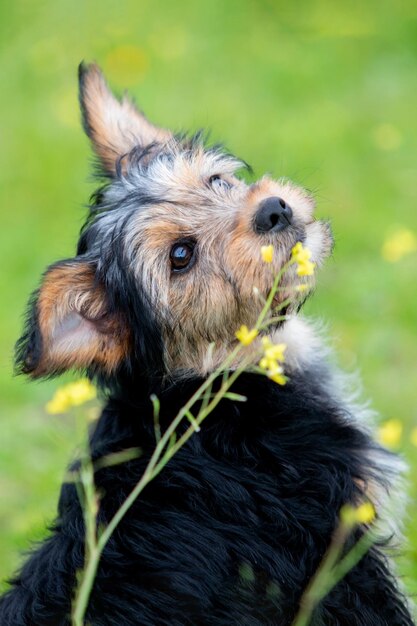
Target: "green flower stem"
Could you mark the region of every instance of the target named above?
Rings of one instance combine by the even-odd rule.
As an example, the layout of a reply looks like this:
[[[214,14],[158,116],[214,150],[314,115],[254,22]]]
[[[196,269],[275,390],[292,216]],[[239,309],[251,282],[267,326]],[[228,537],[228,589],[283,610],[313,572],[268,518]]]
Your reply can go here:
[[[84,456],[81,461],[81,465],[79,476],[80,491],[82,491],[80,500],[82,504],[86,540],[85,543],[85,560],[87,565],[83,575],[82,581],[87,580],[94,580],[96,575],[99,559],[96,530],[97,525],[98,500],[94,482],[94,469],[90,457]],[[90,595],[90,589],[82,583],[78,587],[74,604],[73,621],[74,626],[83,626],[84,622],[84,617]]]
[[[287,270],[292,263],[291,261],[288,261],[281,269],[275,277],[274,282],[260,315],[259,316],[255,328],[259,330],[262,326],[264,320],[268,312],[270,311],[273,299],[276,294],[278,287],[280,281],[283,275]]]
[[[239,344],[232,352],[221,366],[215,370],[197,390],[180,410],[174,419],[170,424],[160,439],[154,451],[142,477],[135,487],[113,517],[99,538],[98,545],[103,549],[117,526],[143,489],[154,476],[153,472],[164,450],[169,443],[172,436],[183,419],[190,411],[195,403],[199,400],[207,389],[211,389],[213,382],[223,370],[231,364],[241,349]],[[191,434],[195,432],[194,425],[189,428]]]
[[[293,626],[308,626],[314,610],[320,600],[324,597],[325,593],[324,589],[328,588],[328,581],[332,571],[338,559],[340,558],[349,530],[343,523],[340,523],[336,529],[328,549],[319,567],[314,575],[301,599],[299,611],[293,623]]]
[[[326,596],[336,584],[345,577],[348,572],[355,567],[372,546],[376,542],[370,531],[367,531],[347,554],[339,562],[333,570],[332,579],[329,586],[325,591]]]
[[[201,424],[204,419],[211,413],[225,395],[233,383],[240,375],[245,368],[245,365],[235,370],[234,370],[228,378],[226,383],[223,383],[220,389],[214,396],[211,402],[206,406],[204,410],[200,411],[197,417],[194,418],[197,425]],[[167,450],[164,456],[154,470],[159,473],[167,463],[188,440],[195,431],[193,426],[186,430],[184,434],[171,446]]]
[[[336,529],[329,547],[320,565],[308,586],[300,601],[300,607],[292,626],[308,626],[311,620],[314,610],[321,600],[327,596],[327,595],[362,558],[372,545],[374,541],[369,531],[365,533],[344,557],[340,559],[345,543],[353,527],[344,523],[341,521]]]
[[[242,349],[242,344],[238,343],[222,364],[210,375],[196,391],[178,413],[162,435],[159,426],[159,403],[157,399],[152,398],[155,414],[155,424],[156,446],[141,478],[129,495],[97,538],[96,534],[97,518],[97,512],[93,506],[98,507],[95,498],[85,509],[86,537],[86,563],[81,580],[77,591],[73,614],[73,626],[83,626],[83,621],[90,597],[102,552],[120,522],[146,486],[165,466],[168,462],[198,429],[201,423],[215,408],[248,364],[245,362],[230,373],[229,369]],[[263,323],[267,314],[270,309],[281,278],[292,262],[288,261],[276,276],[270,292],[255,326],[257,330],[263,327]],[[175,434],[177,428],[185,417],[190,421],[190,425],[180,438],[176,441]],[[94,490],[94,473],[84,486],[83,475],[81,477],[87,500],[91,499],[90,489]],[[219,390],[212,397],[212,388],[214,381],[223,373],[222,382]],[[195,418],[191,412],[193,407],[202,397],[202,404],[198,414]],[[283,302],[279,308],[287,305]]]
[[[224,369],[229,367],[241,349],[240,343],[228,356],[223,364],[216,369],[196,391],[181,409],[160,438],[141,478],[97,539],[93,541],[86,535],[86,541],[89,547],[86,551],[86,564],[76,596],[73,613],[73,626],[83,626],[83,620],[88,604],[101,555],[105,547],[118,525],[145,487],[161,470],[173,455],[168,455],[164,463],[157,465],[167,445],[169,450],[175,445],[177,451],[179,448],[172,440],[175,430],[190,411],[194,404],[207,392],[211,395],[211,389],[214,381]],[[88,528],[93,523],[96,528],[96,517],[92,518],[90,507],[85,507],[84,512],[89,519]],[[196,431],[193,423],[187,430],[188,436],[181,445]],[[212,403],[208,403],[204,412],[205,417],[208,413],[208,407]]]
[[[84,619],[90,597],[93,584],[96,576],[101,554],[97,546],[93,551],[89,553],[89,558],[87,559],[85,568],[83,572],[81,585],[79,585],[74,606],[72,617],[73,626],[85,626]]]

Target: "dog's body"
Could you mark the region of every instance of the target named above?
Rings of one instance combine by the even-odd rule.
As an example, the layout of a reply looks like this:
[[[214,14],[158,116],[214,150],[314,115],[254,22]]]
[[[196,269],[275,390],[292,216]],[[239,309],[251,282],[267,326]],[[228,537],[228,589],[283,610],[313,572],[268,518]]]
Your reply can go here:
[[[242,322],[252,326],[260,311],[252,287],[263,293],[270,288],[271,275],[254,256],[260,241],[273,242],[275,270],[282,268],[295,241],[305,241],[318,265],[330,249],[328,226],[314,221],[309,198],[294,186],[265,179],[249,187],[232,176],[236,161],[152,127],[128,102],[113,99],[95,66],[81,72],[81,99],[87,131],[112,183],[100,194],[81,238],[76,258],[51,266],[33,303],[25,334],[18,346],[20,369],[39,377],[71,367],[84,367],[108,390],[109,400],[90,439],[94,460],[137,446],[143,451],[137,459],[96,471],[95,481],[101,495],[98,524],[105,526],[139,480],[155,447],[155,428],[151,392],[160,396],[160,428],[165,429],[181,407],[234,345],[234,332]],[[300,300],[286,307],[287,318],[268,331],[271,340],[286,343],[286,383],[283,387],[262,374],[243,373],[231,390],[248,398],[244,403],[233,397],[222,400],[201,427],[144,491],[125,516],[104,550],[85,621],[92,626],[244,626],[291,626],[302,595],[326,552],[342,506],[371,499],[382,519],[385,496],[392,490],[402,463],[372,441],[360,410],[346,403],[311,329],[296,316]],[[63,485],[57,522],[49,539],[29,559],[0,604],[0,626],[64,626],[69,624],[76,574],[84,565],[84,519],[74,483]],[[316,608],[311,623],[315,626],[409,626],[414,623],[390,569],[381,539]],[[217,189],[198,188],[197,171]],[[348,541],[351,546],[366,530],[359,525]],[[292,272],[283,280],[284,292],[297,277]],[[270,211],[278,192],[286,200]]]
[[[210,416],[202,429],[148,487],[121,524],[103,556],[86,621],[94,626],[182,625],[244,626],[291,625],[303,590],[320,563],[337,520],[337,513],[344,502],[354,502],[359,494],[357,481],[377,483],[386,481],[386,466],[376,464],[376,446],[358,429],[353,417],[323,386],[329,381],[323,369],[296,373],[283,388],[260,376],[244,374],[234,388],[248,397],[247,403],[226,401]],[[82,514],[74,485],[67,484],[62,490],[57,526],[52,536],[24,567],[14,589],[4,601],[0,612],[2,626],[59,626],[67,624],[75,573],[83,564]],[[145,451],[142,457],[123,465],[101,470],[96,474],[97,486],[105,492],[99,521],[106,524],[141,476],[155,444],[151,404],[120,397],[109,402],[91,439],[94,458],[138,445]],[[312,623],[316,625],[385,626],[412,624],[380,549],[375,547],[320,605]],[[161,397],[161,406],[166,408],[162,423],[169,422],[197,385],[197,381],[167,390]]]

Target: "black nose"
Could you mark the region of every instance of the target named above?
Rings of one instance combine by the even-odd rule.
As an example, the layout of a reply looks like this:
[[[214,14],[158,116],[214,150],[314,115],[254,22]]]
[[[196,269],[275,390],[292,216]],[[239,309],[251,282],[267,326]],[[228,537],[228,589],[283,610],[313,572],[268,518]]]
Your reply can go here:
[[[256,233],[276,232],[281,231],[291,224],[293,215],[292,209],[282,198],[276,197],[269,197],[262,201],[260,204],[254,220],[254,229]]]

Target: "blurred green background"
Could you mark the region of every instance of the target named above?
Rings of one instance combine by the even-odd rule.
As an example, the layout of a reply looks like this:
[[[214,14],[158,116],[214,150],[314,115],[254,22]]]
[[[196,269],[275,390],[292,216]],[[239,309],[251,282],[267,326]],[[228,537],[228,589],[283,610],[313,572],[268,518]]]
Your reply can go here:
[[[384,420],[397,420],[387,437],[411,465],[406,545],[399,563],[408,588],[417,593],[417,447],[416,311],[417,89],[417,5],[416,0],[352,2],[281,2],[269,0],[184,0],[54,1],[4,0],[0,6],[1,137],[0,176],[2,223],[0,230],[0,405],[0,579],[9,576],[32,540],[40,538],[54,514],[59,484],[79,437],[70,418],[47,416],[42,408],[59,382],[30,383],[12,376],[12,349],[20,330],[24,307],[44,268],[53,261],[72,255],[93,184],[89,180],[89,147],[79,125],[76,72],[80,60],[98,60],[115,90],[129,88],[154,121],[175,129],[209,127],[215,140],[223,140],[233,152],[249,161],[258,175],[267,171],[276,176],[286,175],[315,192],[319,215],[332,219],[336,242],[334,257],[322,271],[316,296],[307,307],[308,313],[325,322],[325,331],[347,371],[361,371],[365,392]]]

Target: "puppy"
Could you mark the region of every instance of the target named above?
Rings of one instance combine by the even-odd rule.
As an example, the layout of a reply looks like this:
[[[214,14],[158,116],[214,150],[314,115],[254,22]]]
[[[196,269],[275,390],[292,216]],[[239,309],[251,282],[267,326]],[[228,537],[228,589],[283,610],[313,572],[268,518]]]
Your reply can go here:
[[[250,185],[235,174],[246,165],[220,148],[206,147],[201,135],[179,136],[151,124],[127,97],[119,101],[111,93],[97,65],[80,66],[80,98],[84,127],[97,156],[104,183],[96,193],[74,257],[49,266],[30,302],[25,332],[17,345],[17,369],[34,378],[55,375],[70,369],[86,371],[108,398],[89,442],[93,461],[130,448],[141,448],[140,456],[115,466],[98,466],[94,479],[100,498],[97,527],[104,528],[142,476],[156,445],[155,414],[150,394],[157,394],[160,404],[159,425],[163,433],[185,403],[239,344],[237,328],[255,329],[276,274],[283,273],[271,307],[281,313],[275,317],[268,311],[267,323],[250,337],[238,335],[248,346],[237,353],[229,371],[246,366],[232,386],[233,394],[223,398],[193,435],[135,501],[113,533],[101,556],[84,622],[92,626],[288,626],[293,623],[302,598],[329,545],[344,505],[355,507],[370,500],[382,520],[386,498],[394,488],[402,463],[370,437],[364,411],[350,404],[340,391],[339,374],[327,363],[325,353],[310,326],[299,315],[299,309],[313,287],[316,270],[331,251],[332,241],[329,225],[315,219],[312,196],[289,181],[264,178]],[[30,556],[0,602],[1,626],[69,626],[74,592],[85,558],[83,513],[74,483],[62,485],[57,518],[48,538]],[[315,608],[310,623],[315,626],[408,626],[414,623],[405,599],[396,584],[382,537]],[[258,366],[261,346],[285,346],[285,380],[268,368]],[[293,259],[296,245],[309,252],[305,279]],[[356,526],[346,545],[346,551],[368,530],[366,524]],[[261,260],[262,246],[270,249],[269,262]],[[177,437],[186,431],[188,421],[177,428]]]

